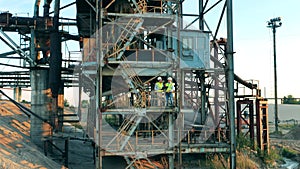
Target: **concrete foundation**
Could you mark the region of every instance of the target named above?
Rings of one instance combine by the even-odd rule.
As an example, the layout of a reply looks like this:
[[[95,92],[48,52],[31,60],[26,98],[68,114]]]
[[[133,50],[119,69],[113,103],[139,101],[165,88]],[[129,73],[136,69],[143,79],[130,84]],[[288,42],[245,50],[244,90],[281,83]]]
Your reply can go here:
[[[46,70],[32,70],[30,76],[31,74],[31,86],[32,90],[31,95],[31,110],[39,116],[43,118],[44,119],[48,120],[50,119],[51,107],[51,95],[48,83],[49,71],[45,69]],[[31,137],[31,141],[33,142],[40,147],[43,147],[43,139],[52,135],[52,127],[47,123],[46,123],[39,119],[33,116],[31,116],[31,127],[30,131]]]

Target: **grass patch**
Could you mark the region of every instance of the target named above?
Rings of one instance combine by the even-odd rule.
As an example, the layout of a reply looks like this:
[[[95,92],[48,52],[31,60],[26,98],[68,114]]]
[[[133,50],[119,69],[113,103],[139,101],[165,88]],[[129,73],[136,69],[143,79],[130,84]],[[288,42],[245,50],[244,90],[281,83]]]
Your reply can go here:
[[[282,131],[277,131],[279,132],[273,131],[275,132],[270,132],[269,135],[278,136],[283,136],[283,135]]]
[[[79,124],[81,123],[74,123],[73,125],[74,127],[79,129],[83,129],[83,127]]]
[[[259,169],[259,165],[247,154],[250,152],[241,152],[237,151],[236,166],[237,169]],[[225,169],[230,168],[230,165],[229,156],[219,156],[216,154],[213,156],[212,156],[208,159],[204,168],[215,169]]]
[[[219,159],[221,158],[216,154],[212,155],[214,156],[208,156],[207,160],[206,161],[205,168],[216,169],[223,169],[228,168],[225,166],[229,166],[227,162],[226,161],[227,161],[229,160],[225,160],[225,162],[224,161],[224,157],[220,157],[223,159]]]
[[[293,158],[297,156],[297,152],[293,150],[288,148],[289,147],[283,147],[282,152],[283,153],[281,153],[283,157],[289,158]]]
[[[239,135],[236,137],[237,150],[239,151],[243,151],[242,150],[251,148],[253,145],[253,144],[250,139],[249,136]]]
[[[283,124],[279,124],[278,127],[285,130],[289,130],[294,129],[297,125],[290,123],[287,123]]]
[[[237,152],[237,163],[236,165],[237,169],[258,169],[259,167],[259,166],[253,159],[252,160],[248,154],[248,151],[247,154],[243,152]]]
[[[282,157],[279,151],[279,150],[274,147],[272,147],[271,149],[270,147],[269,153],[266,152],[264,153],[262,158],[264,162],[267,166],[274,167],[274,164],[275,166],[277,161],[281,161],[282,159]]]

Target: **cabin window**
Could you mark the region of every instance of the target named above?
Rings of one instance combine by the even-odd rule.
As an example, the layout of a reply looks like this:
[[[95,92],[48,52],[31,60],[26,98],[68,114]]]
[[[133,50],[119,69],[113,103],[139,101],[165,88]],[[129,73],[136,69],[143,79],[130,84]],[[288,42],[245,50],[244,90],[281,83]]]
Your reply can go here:
[[[192,37],[183,37],[182,42],[182,53],[183,59],[187,59],[192,60],[193,58],[193,50],[194,38]]]

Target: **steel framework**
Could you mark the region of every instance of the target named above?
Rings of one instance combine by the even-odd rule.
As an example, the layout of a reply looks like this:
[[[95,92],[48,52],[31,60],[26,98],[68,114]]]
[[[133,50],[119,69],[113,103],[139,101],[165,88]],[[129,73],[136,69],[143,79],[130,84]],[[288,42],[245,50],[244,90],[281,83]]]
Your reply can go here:
[[[159,155],[163,157],[168,156],[168,168],[179,168],[183,164],[182,153],[197,153],[218,152],[231,154],[232,168],[235,164],[235,131],[234,123],[228,123],[235,120],[234,114],[233,93],[232,30],[228,30],[227,41],[217,41],[217,32],[213,35],[204,19],[204,15],[222,2],[199,2],[199,13],[193,22],[200,18],[198,30],[189,30],[183,27],[184,16],[191,16],[187,14],[183,14],[182,9],[184,5],[182,1],[151,1],[147,2],[132,0],[128,2],[118,1],[96,1],[94,5],[82,1],[78,6],[90,6],[93,15],[89,17],[79,11],[79,19],[87,21],[93,17],[98,25],[89,27],[91,33],[83,41],[83,77],[90,80],[85,82],[84,89],[90,93],[92,106],[88,116],[88,133],[95,141],[99,147],[98,152],[98,168],[103,168],[103,159],[107,156],[124,156],[129,168],[136,167],[143,167],[142,163],[156,167],[153,157]],[[174,107],[167,107],[153,103],[156,97],[152,87],[157,76],[170,77],[175,79],[176,87]],[[226,1],[223,5],[223,10],[220,15],[219,26],[227,6],[231,7],[231,1]],[[201,60],[194,60],[188,48],[192,48]],[[197,49],[206,50],[200,46],[207,46],[209,49],[206,54],[197,53]],[[196,139],[191,138],[191,134],[196,126]],[[186,37],[197,36],[205,41]],[[87,30],[86,26],[81,26],[78,30]],[[223,123],[221,119],[222,114],[227,120]],[[228,18],[232,17],[231,11],[229,7]],[[210,43],[209,33],[213,37]],[[174,162],[174,153],[178,161]],[[204,23],[208,29],[204,31]],[[219,45],[224,45],[223,50]],[[231,135],[225,135],[230,131]],[[231,21],[227,24],[232,25]]]
[[[40,1],[36,0],[34,18],[26,18],[14,17],[8,13],[0,13],[1,40],[9,46],[13,51],[2,53],[0,58],[13,58],[8,55],[19,54],[18,59],[26,60],[26,64],[17,66],[31,71],[4,73],[0,75],[0,86],[32,87],[34,91],[33,97],[34,105],[40,105],[49,103],[55,108],[51,111],[54,118],[60,117],[61,113],[59,104],[63,98],[59,98],[63,93],[63,87],[76,86],[80,87],[80,101],[82,91],[89,95],[89,109],[84,122],[88,135],[97,145],[96,157],[97,161],[97,168],[102,168],[107,156],[123,156],[127,164],[127,168],[181,168],[184,163],[183,154],[222,153],[230,154],[230,168],[236,168],[235,98],[260,98],[260,92],[256,96],[253,91],[258,91],[258,86],[244,81],[233,73],[233,55],[232,0],[199,0],[198,12],[185,13],[185,5],[191,0],[111,0],[79,0],[60,8],[60,0],[55,0],[55,8],[53,13],[49,12],[51,1],[45,0],[43,16],[39,16]],[[266,113],[266,102],[256,102],[257,117],[256,122],[260,122],[257,127],[257,141],[262,150],[268,149],[268,131]],[[61,30],[62,21],[66,19],[60,15],[60,10],[75,4],[77,8],[75,25],[78,29],[78,35],[71,35]],[[157,93],[154,89],[155,81],[160,75],[165,80],[172,76],[175,90],[173,94],[174,102],[173,106],[168,106],[163,93]],[[79,41],[82,57],[79,62],[70,58],[62,58],[61,52],[61,43],[66,40],[74,40]],[[245,115],[239,106],[245,103],[253,106],[252,102],[238,102],[237,133],[241,132],[242,121]],[[234,81],[252,90],[252,94],[248,95],[239,95],[238,89],[234,89]],[[20,32],[23,42],[19,45],[6,35],[7,31]],[[250,136],[254,141],[254,120],[250,119]],[[211,15],[219,15],[218,20],[211,26]],[[52,100],[45,97],[45,89],[50,89]],[[39,107],[33,107],[33,111],[47,112]],[[14,81],[5,80],[8,75],[13,76]],[[42,95],[44,100],[36,100],[36,95]],[[226,22],[226,30],[221,30],[221,25]],[[219,32],[225,33],[224,38],[219,38]],[[52,125],[49,129],[49,137],[53,129]],[[199,27],[191,29],[197,22]],[[43,74],[46,78],[37,78]],[[188,24],[184,24],[186,20],[190,20]]]

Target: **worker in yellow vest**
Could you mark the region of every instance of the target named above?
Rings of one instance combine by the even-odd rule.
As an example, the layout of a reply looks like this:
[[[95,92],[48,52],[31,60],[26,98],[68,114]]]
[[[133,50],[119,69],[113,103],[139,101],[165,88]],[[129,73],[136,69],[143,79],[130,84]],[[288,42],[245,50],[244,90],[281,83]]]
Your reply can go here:
[[[166,89],[165,93],[166,97],[166,106],[173,106],[173,93],[175,89],[174,84],[172,81],[172,78],[170,77],[169,76],[167,80],[169,81],[165,84]]]
[[[158,82],[155,83],[155,88],[154,86],[155,93],[157,97],[156,96],[157,102],[157,106],[161,106],[162,105],[163,93],[163,86],[164,88],[163,82],[161,77],[159,77],[157,78]]]
[[[161,77],[159,77],[157,78],[158,82],[155,83],[155,87],[154,88],[156,92],[163,92],[163,82]]]

